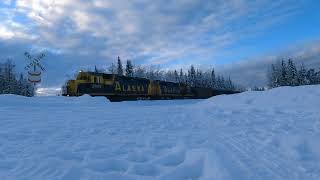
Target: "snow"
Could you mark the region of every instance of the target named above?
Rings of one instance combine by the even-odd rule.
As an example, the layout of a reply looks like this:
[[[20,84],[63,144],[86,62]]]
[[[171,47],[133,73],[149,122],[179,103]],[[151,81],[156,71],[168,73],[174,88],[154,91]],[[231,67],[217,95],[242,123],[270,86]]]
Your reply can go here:
[[[142,179],[179,179],[183,180],[190,179],[212,180],[221,179],[289,179],[293,180],[308,179],[320,179],[320,110],[320,86],[306,86],[302,87],[284,87],[262,92],[249,92],[233,95],[224,95],[205,100],[146,101],[111,103],[102,97],[38,97],[30,98],[11,95],[0,95],[0,179],[26,179],[41,180],[60,179],[64,180],[87,179],[115,179],[119,180]]]

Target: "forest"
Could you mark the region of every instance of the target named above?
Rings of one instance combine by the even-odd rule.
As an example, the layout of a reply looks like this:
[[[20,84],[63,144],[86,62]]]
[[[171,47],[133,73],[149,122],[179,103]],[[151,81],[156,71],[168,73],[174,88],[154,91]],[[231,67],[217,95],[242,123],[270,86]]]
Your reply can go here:
[[[116,74],[131,77],[145,78],[153,80],[157,80],[187,84],[192,87],[204,87],[225,90],[237,90],[244,91],[245,89],[233,82],[230,77],[224,77],[223,75],[216,73],[214,68],[204,70],[197,68],[192,64],[189,69],[168,70],[164,70],[159,67],[151,66],[134,65],[131,60],[126,60],[124,64],[119,56],[117,62],[111,64],[105,69],[100,69],[95,66],[94,72]],[[268,70],[267,74],[268,82],[264,87],[255,87],[251,90],[261,91],[282,86],[295,86],[320,84],[320,70],[316,70],[312,68],[307,68],[302,64],[298,67],[291,58],[286,61],[282,60],[272,64]],[[16,73],[16,66],[12,59],[7,59],[4,63],[0,63],[0,94],[13,94],[31,97],[35,95],[35,88],[34,84],[30,83],[27,78],[21,73]]]
[[[29,82],[25,76],[21,73],[19,74],[15,72],[15,70],[16,66],[12,60],[8,59],[4,63],[0,63],[0,94],[13,94],[31,97],[35,95],[35,88],[33,84],[29,83]]]
[[[320,70],[318,71],[312,68],[309,69],[305,67],[304,63],[298,67],[296,65],[292,59],[288,59],[287,61],[283,60],[279,61],[275,64],[271,64],[271,66],[267,74],[268,74],[268,86],[269,88],[273,88],[283,86],[294,86],[309,85],[320,84]]]
[[[152,65],[148,67],[139,65],[134,66],[131,60],[127,60],[124,66],[119,56],[116,63],[112,63],[107,69],[99,69],[95,67],[96,72],[117,74],[126,76],[131,77],[147,78],[147,79],[164,81],[187,84],[192,87],[203,87],[219,89],[228,90],[234,90],[238,89],[234,82],[228,76],[227,78],[220,74],[216,73],[214,68],[208,70],[204,70],[197,68],[192,64],[189,69],[185,70],[186,69],[172,70],[164,70],[159,67],[155,69]]]

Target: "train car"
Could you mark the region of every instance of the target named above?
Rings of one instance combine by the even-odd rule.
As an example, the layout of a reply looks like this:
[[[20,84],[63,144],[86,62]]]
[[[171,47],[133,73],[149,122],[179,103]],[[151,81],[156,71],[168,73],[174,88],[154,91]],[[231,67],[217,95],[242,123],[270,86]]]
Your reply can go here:
[[[143,78],[121,76],[114,74],[110,74],[91,72],[86,72],[80,71],[77,76],[75,80],[70,80],[63,86],[62,95],[65,96],[81,96],[85,94],[92,96],[105,96],[111,101],[139,100],[151,100],[174,99],[193,99],[208,98],[216,95],[225,94],[231,94],[238,93],[234,91],[216,90],[209,88],[191,87],[185,84],[181,83],[168,82],[156,80],[151,80]]]

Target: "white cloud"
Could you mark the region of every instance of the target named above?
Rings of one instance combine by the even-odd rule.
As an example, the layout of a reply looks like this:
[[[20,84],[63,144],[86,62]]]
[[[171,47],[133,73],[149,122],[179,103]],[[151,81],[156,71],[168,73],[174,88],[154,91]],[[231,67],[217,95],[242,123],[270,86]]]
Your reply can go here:
[[[298,12],[303,0],[281,0],[277,1],[261,0],[257,1],[245,0],[205,0],[201,1],[187,0],[155,0],[151,2],[147,0],[47,0],[16,0],[16,7],[6,12],[7,21],[0,24],[0,37],[9,41],[26,42],[34,47],[42,47],[53,50],[62,54],[58,61],[68,63],[71,58],[78,67],[82,66],[102,63],[107,64],[119,55],[125,59],[141,60],[138,63],[151,64],[170,64],[174,66],[190,65],[191,59],[185,61],[185,57],[194,57],[192,64],[207,65],[210,59],[210,64],[215,64],[220,59],[216,56],[223,54],[226,47],[236,44],[239,40],[254,36],[258,33],[266,31],[271,27]],[[19,18],[13,18],[16,15],[27,17],[25,21],[20,23]],[[227,55],[232,57],[232,52]]]
[[[232,63],[219,67],[221,73],[227,75],[231,75],[232,79],[233,79],[238,83],[244,86],[257,86],[255,85],[261,86],[266,85],[267,81],[267,73],[268,69],[272,63],[275,63],[280,60],[284,60],[286,61],[290,58],[295,62],[298,67],[302,64],[309,68],[314,68],[320,71],[320,39],[315,41],[306,43],[299,44],[284,50],[262,55],[248,59],[244,59],[236,63]]]
[[[59,87],[52,87],[48,88],[38,88],[36,91],[36,96],[54,96],[61,95],[61,88]]]
[[[245,0],[229,0],[225,1],[219,0],[211,1],[207,0],[199,2],[190,0],[164,1],[154,1],[151,3],[145,0],[124,1],[120,0],[110,0],[106,1],[98,0],[80,1],[82,0],[49,0],[45,1],[37,0],[17,0],[16,7],[18,11],[23,12],[32,20],[35,26],[34,28],[39,29],[39,34],[51,34],[50,36],[39,37],[42,44],[53,46],[52,48],[60,48],[54,42],[62,42],[70,45],[64,51],[74,52],[78,49],[96,48],[92,50],[88,50],[108,57],[122,55],[133,58],[149,54],[161,54],[153,58],[171,59],[178,56],[177,52],[186,53],[180,50],[182,45],[187,49],[194,49],[195,45],[199,49],[205,48],[213,53],[215,49],[231,44],[236,41],[248,31],[262,24],[264,20],[284,15],[288,6],[291,7],[292,1],[285,0],[274,2],[263,0],[256,2]],[[256,21],[256,25],[249,24],[245,21],[247,17],[254,17]],[[74,44],[75,38],[79,38],[79,44]],[[87,40],[95,37],[99,38],[94,40]],[[165,51],[167,56],[159,53]],[[87,48],[88,43],[94,44]],[[275,8],[282,5],[282,8]],[[204,47],[202,44],[208,44]],[[278,16],[274,17],[273,13]],[[98,45],[100,49],[96,49]],[[206,38],[202,37],[205,34]]]
[[[10,5],[12,1],[10,0],[3,0],[3,3],[7,5]]]
[[[14,35],[14,33],[8,30],[4,27],[1,27],[0,25],[0,38],[5,39],[9,39],[13,37]]]

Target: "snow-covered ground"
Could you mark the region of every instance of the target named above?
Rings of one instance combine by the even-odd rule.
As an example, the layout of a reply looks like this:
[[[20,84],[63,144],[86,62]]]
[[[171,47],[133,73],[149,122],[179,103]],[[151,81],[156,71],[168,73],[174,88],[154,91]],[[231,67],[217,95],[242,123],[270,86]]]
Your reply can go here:
[[[82,179],[98,180],[103,179],[109,180],[146,179],[182,180],[191,179],[213,180],[226,179],[262,179],[305,180],[320,179],[320,86],[291,87],[279,88],[264,92],[246,92],[241,94],[215,97],[207,100],[147,101],[111,103],[104,98],[93,98],[86,96],[78,98],[58,97],[40,97],[28,98],[9,95],[0,95],[0,179],[53,180],[63,179],[67,180]]]

